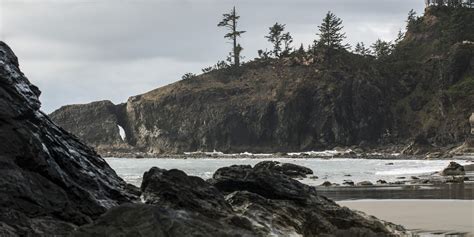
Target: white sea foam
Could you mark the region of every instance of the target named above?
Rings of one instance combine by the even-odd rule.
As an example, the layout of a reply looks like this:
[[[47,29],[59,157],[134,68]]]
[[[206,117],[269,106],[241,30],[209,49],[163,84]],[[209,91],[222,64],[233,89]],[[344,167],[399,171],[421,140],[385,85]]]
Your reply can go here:
[[[424,174],[436,172],[441,170],[445,167],[441,166],[431,166],[430,167],[426,167],[406,168],[402,168],[390,170],[383,171],[379,171],[375,172],[375,175],[390,176],[402,175],[417,174]]]
[[[338,155],[346,154],[352,152],[351,148],[347,150],[341,151],[334,150],[316,151],[300,152],[296,152],[288,153],[289,156],[298,156],[305,155],[312,156],[331,157]]]
[[[443,160],[401,160],[393,159],[389,160],[379,159],[356,159],[340,158],[326,159],[311,158],[303,159],[287,158],[246,156],[237,158],[229,154],[225,157],[213,158],[212,154],[223,154],[214,150],[213,152],[189,152],[186,154],[196,154],[196,157],[206,157],[197,159],[168,159],[152,158],[148,159],[106,158],[107,162],[116,170],[119,175],[132,184],[139,186],[144,172],[154,166],[166,169],[179,169],[184,171],[190,175],[201,177],[205,179],[210,178],[215,171],[220,168],[232,165],[254,165],[263,160],[273,160],[285,163],[292,163],[304,166],[310,168],[319,179],[306,179],[302,181],[312,185],[318,185],[326,181],[339,184],[349,179],[355,182],[368,181],[374,183],[380,179],[390,182],[398,181],[397,177],[404,176],[417,176],[443,170],[449,163],[449,161]],[[454,160],[459,164],[463,165],[469,162],[459,160]],[[393,163],[393,165],[387,165],[387,163]],[[203,155],[208,154],[212,156]]]
[[[119,125],[116,126],[119,128],[119,134],[123,142],[124,140],[125,142],[126,136],[126,134],[124,128]]]

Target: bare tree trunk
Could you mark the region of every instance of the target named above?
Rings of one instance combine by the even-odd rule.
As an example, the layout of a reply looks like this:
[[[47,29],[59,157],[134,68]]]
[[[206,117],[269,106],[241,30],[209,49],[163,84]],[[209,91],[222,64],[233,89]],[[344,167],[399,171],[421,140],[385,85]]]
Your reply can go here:
[[[234,34],[233,41],[234,66],[238,67],[240,64],[240,57],[239,53],[240,53],[237,47],[237,36],[238,35]],[[233,20],[232,24],[233,30],[234,33],[236,32],[236,26],[237,22],[236,21],[236,12],[235,7],[234,5],[233,12]]]

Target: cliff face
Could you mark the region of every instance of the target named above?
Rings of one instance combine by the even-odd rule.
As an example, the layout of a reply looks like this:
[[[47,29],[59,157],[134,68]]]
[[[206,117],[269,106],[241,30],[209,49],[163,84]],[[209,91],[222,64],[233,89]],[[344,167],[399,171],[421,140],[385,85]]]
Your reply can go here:
[[[178,82],[129,99],[126,104],[116,106],[114,112],[92,119],[86,114],[99,110],[107,110],[104,105],[97,104],[66,106],[50,115],[57,123],[65,127],[89,143],[106,151],[114,150],[119,142],[117,124],[125,129],[129,151],[139,151],[155,153],[171,153],[200,150],[217,150],[227,152],[272,152],[323,149],[339,146],[380,146],[398,144],[406,145],[417,138],[433,147],[447,146],[462,143],[469,134],[468,118],[474,109],[473,62],[472,58],[474,47],[470,24],[472,24],[473,9],[428,9],[425,16],[411,26],[404,40],[397,45],[393,53],[388,58],[376,59],[346,52],[335,52],[330,61],[321,61],[318,55],[295,55],[282,59],[257,60],[246,64],[237,70],[229,69],[213,71],[188,80]],[[446,21],[465,24],[465,33],[459,36],[462,40],[451,40],[443,33],[454,26]],[[85,135],[86,131],[92,131],[92,135]],[[101,137],[94,138],[94,132]],[[105,123],[100,121],[114,121]]]
[[[75,137],[56,125],[44,114],[40,110],[39,89],[30,83],[20,70],[16,56],[6,44],[0,41],[0,141],[0,210],[0,236],[15,236],[60,235],[68,233],[78,225],[89,223],[110,208],[124,202],[128,202],[134,198],[125,191],[125,182],[90,148],[82,143]]]
[[[109,142],[109,138],[118,136],[117,124],[124,128],[127,136],[126,142],[137,150],[155,153],[203,150],[219,150],[228,152],[249,151],[263,152],[304,150],[346,145],[357,144],[363,141],[376,143],[383,131],[386,111],[382,92],[377,85],[376,78],[366,80],[362,74],[349,68],[336,71],[320,71],[316,68],[299,65],[295,63],[275,60],[271,62],[257,62],[245,65],[239,75],[219,71],[203,75],[192,81],[182,81],[139,96],[131,97],[125,105],[117,106],[117,113],[102,114],[103,117],[96,119],[95,111],[106,109],[101,103],[67,106],[51,114],[52,118],[59,124],[80,137],[90,144],[102,147],[109,144],[112,150],[116,143]],[[101,138],[84,134],[91,130]],[[116,124],[101,121],[123,121]],[[107,135],[111,130],[115,134]],[[107,116],[114,116],[112,120]]]

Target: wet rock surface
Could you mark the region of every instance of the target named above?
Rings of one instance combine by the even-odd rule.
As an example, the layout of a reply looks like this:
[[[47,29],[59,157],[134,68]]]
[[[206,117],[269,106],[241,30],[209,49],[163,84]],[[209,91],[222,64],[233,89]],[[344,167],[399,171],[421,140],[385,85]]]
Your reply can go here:
[[[109,233],[119,236],[130,234],[137,236],[164,236],[349,236],[395,236],[395,233],[403,233],[403,228],[351,210],[340,206],[328,199],[317,194],[315,189],[278,172],[267,169],[261,169],[253,166],[236,166],[224,167],[216,171],[211,181],[207,182],[197,177],[189,176],[181,171],[153,168],[144,175],[142,190],[146,204],[126,205],[114,208],[90,225],[84,226],[79,229],[76,236],[102,236]],[[170,223],[177,224],[172,229]],[[140,230],[135,225],[140,225]]]
[[[108,208],[133,200],[136,196],[129,194],[125,189],[125,182],[109,167],[107,163],[90,148],[82,143],[75,137],[56,125],[40,110],[39,89],[30,83],[20,70],[18,60],[10,48],[4,43],[0,41],[0,142],[0,209],[0,236],[41,236],[54,234],[59,235],[66,234],[78,226],[89,223],[105,212]]]

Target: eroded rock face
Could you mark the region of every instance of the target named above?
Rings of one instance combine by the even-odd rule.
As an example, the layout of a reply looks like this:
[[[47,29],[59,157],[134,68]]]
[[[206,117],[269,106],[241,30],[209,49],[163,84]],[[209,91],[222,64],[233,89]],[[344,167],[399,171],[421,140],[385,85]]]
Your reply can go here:
[[[219,169],[214,175],[214,179],[209,183],[197,177],[187,176],[183,171],[154,168],[145,173],[142,186],[143,196],[147,205],[127,205],[114,208],[91,225],[81,227],[75,236],[102,236],[106,235],[123,236],[129,235],[138,236],[323,236],[394,236],[403,232],[403,228],[339,206],[332,201],[318,195],[314,189],[276,171],[256,169],[248,166],[232,166]]]
[[[90,148],[82,143],[75,137],[53,123],[45,114],[40,111],[39,89],[30,83],[20,70],[17,58],[9,47],[4,43],[0,41],[0,180],[0,233],[16,234],[21,236],[30,235],[59,235],[68,233],[78,225],[87,224],[102,214],[109,208],[136,198],[125,190],[125,182]]]

